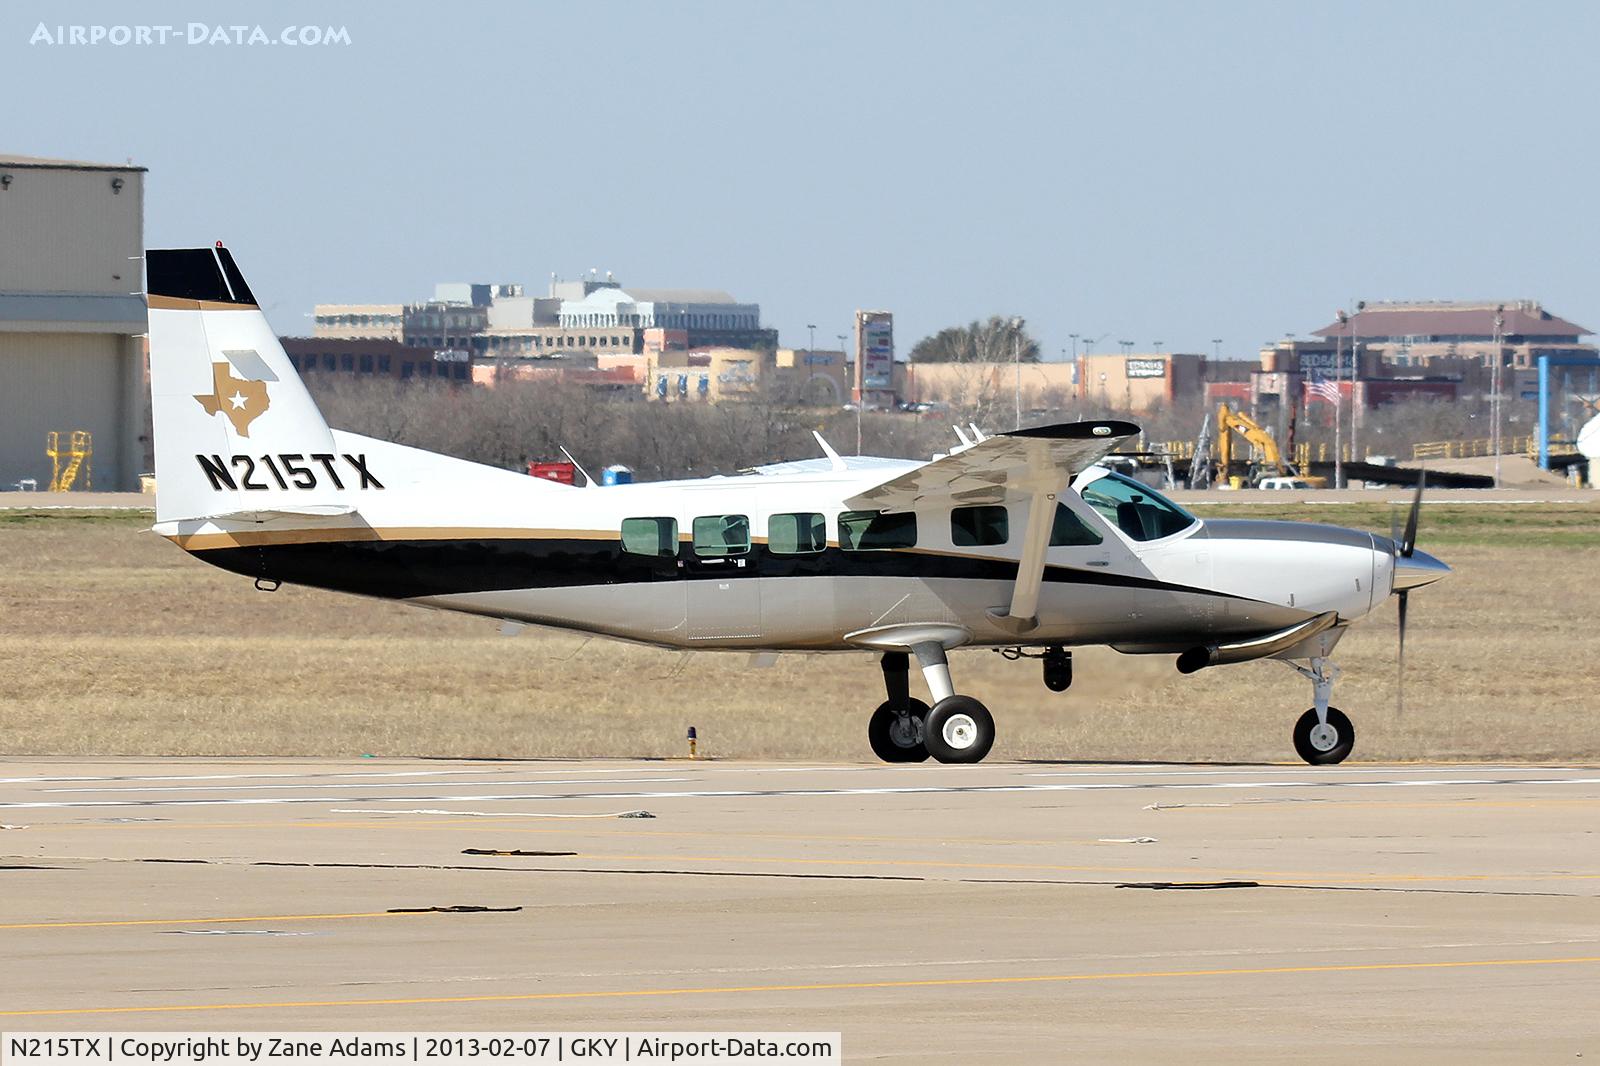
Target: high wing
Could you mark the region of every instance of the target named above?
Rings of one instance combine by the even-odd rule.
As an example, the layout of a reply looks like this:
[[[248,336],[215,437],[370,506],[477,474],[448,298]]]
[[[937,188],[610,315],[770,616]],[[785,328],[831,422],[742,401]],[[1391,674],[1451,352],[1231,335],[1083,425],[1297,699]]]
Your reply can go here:
[[[847,505],[860,510],[907,511],[924,504],[967,505],[1030,499],[1039,492],[1060,492],[1077,474],[1113,450],[1122,441],[1141,432],[1138,426],[1122,420],[1057,424],[998,434],[890,479],[847,500]]]
[[[1074,476],[1113,450],[1119,443],[1141,432],[1137,426],[1121,420],[1056,424],[999,434],[890,479],[847,500],[847,506],[862,510],[909,511],[921,506],[956,506],[1028,500],[1031,505],[1010,607],[989,609],[995,623],[1019,636],[1037,628],[1036,612],[1058,494],[1068,489]]]

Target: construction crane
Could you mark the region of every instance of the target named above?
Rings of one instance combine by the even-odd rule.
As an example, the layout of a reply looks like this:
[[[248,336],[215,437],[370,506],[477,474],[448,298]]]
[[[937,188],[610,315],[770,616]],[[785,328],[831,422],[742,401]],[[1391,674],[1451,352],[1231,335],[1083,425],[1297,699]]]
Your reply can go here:
[[[61,434],[57,431],[48,431],[46,454],[52,463],[52,476],[49,488],[50,492],[67,492],[74,487],[81,472],[83,476],[83,487],[92,491],[92,434],[86,430],[75,430],[70,432],[67,449],[61,447]]]
[[[1232,474],[1234,431],[1238,432],[1251,445],[1252,455],[1249,464],[1247,482],[1253,484],[1270,468],[1273,476],[1282,476],[1289,472],[1277,442],[1266,430],[1246,414],[1232,410],[1225,404],[1220,404],[1217,414],[1218,477],[1226,479]],[[1254,453],[1259,453],[1260,459],[1254,459]]]

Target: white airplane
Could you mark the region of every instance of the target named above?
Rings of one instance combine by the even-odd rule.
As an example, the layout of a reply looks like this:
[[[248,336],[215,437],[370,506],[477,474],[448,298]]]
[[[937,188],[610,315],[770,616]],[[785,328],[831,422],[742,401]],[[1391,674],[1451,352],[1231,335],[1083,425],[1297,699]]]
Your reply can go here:
[[[1045,685],[1058,692],[1072,683],[1072,647],[1104,644],[1124,653],[1176,655],[1180,672],[1262,658],[1283,659],[1312,681],[1314,704],[1293,727],[1294,748],[1309,763],[1339,763],[1354,747],[1351,721],[1329,702],[1337,672],[1329,657],[1349,626],[1398,593],[1403,654],[1406,595],[1450,570],[1415,546],[1420,484],[1402,538],[1303,523],[1202,519],[1098,462],[1138,428],[1121,420],[1060,424],[972,438],[931,462],[840,457],[819,438],[827,458],[760,467],[744,475],[592,488],[572,487],[328,428],[229,254],[216,248],[150,250],[146,258],[157,483],[157,532],[208,563],[255,579],[262,589],[293,583],[672,648],[789,652],[879,652],[888,697],[869,718],[870,746],[885,761],[978,762],[994,743],[994,719],[978,699],[955,692],[946,654],[957,647],[987,647],[1042,660]],[[932,708],[909,694],[909,659],[915,656],[934,701]]]

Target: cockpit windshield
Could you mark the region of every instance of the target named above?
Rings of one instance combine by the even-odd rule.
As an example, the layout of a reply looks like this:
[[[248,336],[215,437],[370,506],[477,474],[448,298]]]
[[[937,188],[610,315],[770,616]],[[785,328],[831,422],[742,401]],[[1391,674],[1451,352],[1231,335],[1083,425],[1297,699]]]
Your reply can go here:
[[[1174,535],[1192,526],[1197,520],[1194,516],[1143,484],[1121,474],[1109,473],[1103,477],[1086,485],[1081,491],[1082,498],[1111,524],[1135,541],[1150,541]]]

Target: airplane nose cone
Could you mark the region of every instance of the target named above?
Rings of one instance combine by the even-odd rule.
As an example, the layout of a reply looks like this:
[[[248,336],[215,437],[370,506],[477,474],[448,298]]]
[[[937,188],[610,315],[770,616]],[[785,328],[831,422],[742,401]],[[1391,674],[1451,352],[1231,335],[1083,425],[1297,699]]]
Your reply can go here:
[[[1417,588],[1434,582],[1451,573],[1451,568],[1440,560],[1422,551],[1414,551],[1410,557],[1396,557],[1394,564],[1394,576],[1392,590],[1397,592]]]

